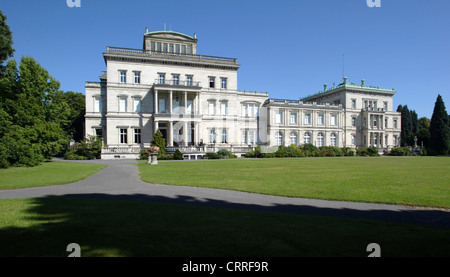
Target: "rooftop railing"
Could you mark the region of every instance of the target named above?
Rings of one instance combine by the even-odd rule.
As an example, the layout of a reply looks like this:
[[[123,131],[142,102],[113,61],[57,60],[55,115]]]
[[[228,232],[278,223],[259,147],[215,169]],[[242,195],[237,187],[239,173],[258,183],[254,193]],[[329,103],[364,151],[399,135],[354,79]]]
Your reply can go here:
[[[219,63],[229,63],[237,65],[237,59],[235,58],[219,57],[215,56],[201,55],[182,53],[155,51],[139,49],[124,48],[116,47],[109,47],[108,45],[106,53],[111,54],[124,54],[136,56],[144,56],[149,57],[149,56],[158,58],[179,59],[183,59],[191,61],[205,61]]]

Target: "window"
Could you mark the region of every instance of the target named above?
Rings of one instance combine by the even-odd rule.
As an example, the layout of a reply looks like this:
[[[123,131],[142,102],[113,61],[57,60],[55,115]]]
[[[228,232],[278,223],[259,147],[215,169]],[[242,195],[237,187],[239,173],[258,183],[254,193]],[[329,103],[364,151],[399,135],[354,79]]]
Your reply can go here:
[[[134,143],[136,144],[140,144],[141,142],[141,129],[134,129]]]
[[[337,146],[337,137],[335,133],[332,133],[330,137],[330,140],[331,146]]]
[[[245,130],[243,131],[242,132],[242,143],[244,144],[248,144],[248,132],[249,131]]]
[[[181,48],[181,52],[182,54],[186,54],[186,45],[182,45]]]
[[[120,83],[125,83],[127,82],[126,77],[126,71],[120,71]]]
[[[277,132],[276,135],[276,142],[277,146],[279,146],[283,145],[283,134],[281,132]]]
[[[188,114],[192,114],[192,110],[193,102],[192,100],[187,100],[186,113]]]
[[[227,143],[227,131],[226,129],[222,129],[222,143]]]
[[[385,146],[389,145],[388,144],[388,135],[386,135],[385,138]]]
[[[162,43],[161,42],[157,42],[157,51],[161,52],[162,50]]]
[[[192,53],[192,49],[193,49],[192,45],[188,45],[187,48],[187,54],[191,55]]]
[[[161,73],[159,75],[159,79],[158,77],[159,84],[165,84],[165,74]]]
[[[356,109],[356,99],[352,99],[352,109]]]
[[[318,114],[318,123],[316,124],[320,125],[324,125],[324,114]]]
[[[331,115],[330,120],[330,125],[332,126],[336,126],[337,124],[337,116],[335,115]]]
[[[351,137],[351,144],[354,145],[356,144],[356,135],[352,134]]]
[[[97,138],[102,139],[103,137],[103,129],[99,128],[96,128],[95,130],[95,134]]]
[[[170,53],[174,53],[174,44],[169,44],[169,51]]]
[[[134,108],[134,112],[137,113],[141,112],[141,98],[137,98],[139,97],[133,99],[134,104],[133,102]]]
[[[186,85],[188,86],[192,86],[193,84],[193,76],[187,76],[186,79],[187,77]]]
[[[297,124],[297,113],[295,112],[291,112],[290,119],[290,123],[293,124]]]
[[[276,113],[275,123],[280,124],[282,124],[283,120],[283,112],[282,110],[278,110]]]
[[[173,75],[173,85],[179,85],[179,75]]]
[[[398,127],[397,119],[394,119],[393,122],[394,128],[397,129]]]
[[[388,107],[388,102],[384,102],[383,105],[384,111],[387,111]]]
[[[249,144],[254,145],[252,144],[256,144],[256,132],[254,131],[250,131],[248,132],[249,136]]]
[[[214,115],[215,113],[215,102],[214,100],[210,100],[209,102],[208,100],[209,114],[210,115]]]
[[[127,129],[120,129],[120,143],[123,144],[127,144]]]
[[[352,117],[352,126],[355,127],[356,127],[356,117]]]
[[[305,144],[310,143],[311,143],[311,134],[308,132],[307,131],[304,135],[304,142]]]
[[[210,77],[209,80],[209,87],[211,88],[215,88],[215,77]]]
[[[166,100],[164,99],[159,99],[159,112],[161,113],[165,113],[166,111]]]
[[[175,46],[175,52],[179,54],[180,52],[180,46],[181,45],[177,44]]]
[[[290,144],[293,145],[297,145],[298,143],[298,137],[296,132],[291,132],[290,137]]]
[[[242,116],[246,116],[257,117],[259,114],[259,106],[256,104],[249,104],[245,103],[243,104],[242,105]]]
[[[378,116],[373,116],[373,126],[376,127],[378,126]]]
[[[385,128],[388,128],[388,119],[386,116],[385,121]]]
[[[216,131],[215,129],[211,129],[210,132],[209,142],[213,144],[214,143],[216,143]]]
[[[226,115],[227,113],[227,104],[229,104],[225,101],[222,101],[221,104],[221,115]]]
[[[151,44],[151,51],[155,51],[156,49],[156,45],[154,41],[152,41]]]
[[[324,137],[323,133],[319,133],[317,136],[317,147],[325,146],[324,145]]]
[[[168,45],[169,44],[165,43],[163,45],[163,52],[168,52]]]
[[[135,71],[134,74],[134,83],[136,84],[140,84],[141,82],[141,72],[137,71]]]
[[[119,100],[119,112],[127,112],[127,97],[120,97]]]
[[[304,119],[304,123],[307,124],[311,124],[311,117],[310,119],[311,114],[310,113],[306,113]]]
[[[221,78],[221,88],[223,89],[227,89],[227,79],[225,78]]]
[[[94,112],[99,113],[101,112],[102,108],[101,97],[95,97],[94,100]]]

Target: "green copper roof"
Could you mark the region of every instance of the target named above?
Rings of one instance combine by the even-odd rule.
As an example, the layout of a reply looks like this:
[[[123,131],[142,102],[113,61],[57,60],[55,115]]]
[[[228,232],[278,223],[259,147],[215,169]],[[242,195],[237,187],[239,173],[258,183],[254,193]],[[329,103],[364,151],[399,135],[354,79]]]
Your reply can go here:
[[[364,84],[362,84],[348,83],[346,77],[344,77],[344,79],[342,83],[329,89],[326,89],[317,93],[313,94],[310,95],[299,100],[304,100],[312,97],[321,96],[319,95],[330,93],[337,90],[344,88],[354,88],[371,90],[383,92],[395,93],[395,89],[388,89],[372,86],[368,86]]]
[[[166,33],[179,35],[187,37],[193,40],[195,40],[197,39],[189,35],[178,32],[172,31],[155,31],[151,32],[148,32],[143,35],[161,34],[162,34]]]

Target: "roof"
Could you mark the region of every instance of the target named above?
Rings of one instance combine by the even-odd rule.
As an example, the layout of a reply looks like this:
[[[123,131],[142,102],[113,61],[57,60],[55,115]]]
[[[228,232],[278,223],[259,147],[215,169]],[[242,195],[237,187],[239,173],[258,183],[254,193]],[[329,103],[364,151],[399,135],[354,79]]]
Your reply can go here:
[[[317,93],[313,94],[310,95],[301,99],[302,100],[308,99],[311,98],[319,97],[323,95],[327,95],[339,90],[346,88],[360,89],[364,90],[377,91],[381,93],[384,93],[395,94],[395,89],[389,89],[372,86],[365,85],[364,82],[361,84],[351,83],[347,82],[347,78],[345,76],[344,79],[342,83],[329,89],[326,89]]]
[[[152,32],[146,32],[144,35],[144,36],[149,35],[166,34],[168,34],[179,35],[192,40],[198,40],[192,36],[178,32],[172,31],[154,31]]]

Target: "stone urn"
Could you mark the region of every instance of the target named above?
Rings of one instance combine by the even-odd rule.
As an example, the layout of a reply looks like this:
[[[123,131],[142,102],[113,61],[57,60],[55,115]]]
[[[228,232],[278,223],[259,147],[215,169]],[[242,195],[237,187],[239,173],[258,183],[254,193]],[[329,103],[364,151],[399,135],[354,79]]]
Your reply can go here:
[[[157,158],[157,154],[155,153],[151,153],[148,158],[148,162],[147,163],[151,165],[157,165],[158,163]]]

